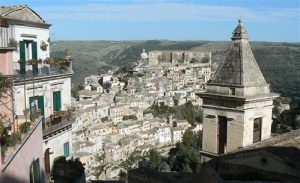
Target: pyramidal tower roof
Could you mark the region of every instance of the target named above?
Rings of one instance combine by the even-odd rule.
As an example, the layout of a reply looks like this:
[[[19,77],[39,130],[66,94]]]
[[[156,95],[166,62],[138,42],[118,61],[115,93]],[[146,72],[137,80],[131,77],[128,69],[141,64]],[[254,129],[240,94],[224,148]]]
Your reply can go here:
[[[209,84],[233,85],[244,86],[248,86],[267,85],[267,84],[263,76],[255,59],[248,41],[248,36],[246,31],[241,20],[239,19],[238,24],[233,33],[232,42],[230,46],[224,61],[223,64],[220,65],[212,79],[209,82]]]

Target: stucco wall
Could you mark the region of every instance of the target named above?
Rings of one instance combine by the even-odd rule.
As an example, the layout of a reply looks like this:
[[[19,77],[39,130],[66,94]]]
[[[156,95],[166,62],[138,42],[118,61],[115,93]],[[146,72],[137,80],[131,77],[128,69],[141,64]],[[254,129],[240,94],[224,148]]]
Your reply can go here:
[[[39,82],[36,81],[34,84],[35,88],[33,96],[33,83],[31,82],[26,83],[26,108],[29,108],[29,97],[36,96],[44,96],[44,100],[45,118],[49,117],[53,112],[53,92],[56,91],[61,91],[61,110],[66,110],[68,106],[69,108],[71,105],[71,80],[70,78],[67,78],[63,79],[54,79],[49,81]],[[17,102],[15,104],[16,115],[23,115],[23,111],[25,107],[24,92],[24,85],[18,85],[20,86],[15,86],[16,90],[15,95],[15,99]]]
[[[12,61],[12,55],[10,51],[1,50],[0,48],[0,62],[1,66],[0,69],[0,73],[2,73],[4,75],[11,75],[13,74]]]
[[[271,99],[265,101],[246,104],[241,108],[248,108],[243,111],[234,110],[217,108],[215,109],[211,108],[203,107],[203,150],[208,152],[217,153],[218,147],[218,120],[217,116],[226,116],[228,121],[227,122],[227,136],[226,151],[228,152],[236,149],[242,147],[253,144],[253,134],[254,118],[262,118],[261,140],[265,140],[271,136],[272,114],[272,109],[273,107]]]
[[[72,130],[70,129],[66,130],[68,131],[64,131],[57,134],[44,140],[43,145],[43,149],[44,153],[49,147],[50,153],[50,166],[52,169],[53,161],[54,159],[59,156],[63,156],[64,154],[64,143],[69,142],[69,147],[70,157],[72,154]]]
[[[0,182],[7,183],[5,182],[14,183],[14,181],[10,180],[8,182],[7,178],[12,178],[18,180],[23,182],[21,183],[29,183],[30,179],[29,174],[30,176],[30,167],[33,161],[34,160],[39,159],[40,168],[41,182],[43,183],[44,177],[44,163],[42,142],[42,122],[40,122],[36,127],[35,129],[27,140],[21,147],[17,153],[8,164],[6,168],[0,172]]]
[[[44,59],[50,56],[50,46],[48,42],[47,41],[49,37],[49,29],[33,27],[22,26],[18,25],[12,25],[12,27],[14,34],[14,39],[18,42],[22,40],[32,40],[36,42],[37,42],[38,54],[38,59]],[[20,59],[19,52],[17,49],[13,54],[13,60],[15,64],[15,68],[19,68],[19,64],[16,62]],[[49,45],[48,46],[47,50],[43,51],[40,47],[42,41]],[[37,38],[26,37],[22,37],[22,33],[24,36],[24,34],[35,35],[36,37]]]

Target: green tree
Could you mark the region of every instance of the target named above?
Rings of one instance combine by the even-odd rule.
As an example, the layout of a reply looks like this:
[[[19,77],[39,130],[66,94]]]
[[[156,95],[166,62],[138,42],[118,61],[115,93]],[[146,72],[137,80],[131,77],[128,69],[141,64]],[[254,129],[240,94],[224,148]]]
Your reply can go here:
[[[12,83],[10,79],[2,74],[1,72],[0,75],[0,105],[2,105],[6,106],[6,103],[3,102],[3,98],[4,99],[9,95],[8,92],[12,85]],[[3,118],[5,117],[1,112],[0,110],[0,144],[1,146],[1,140],[3,136],[4,136],[6,131],[2,121],[1,118]]]
[[[175,171],[188,173],[189,172],[197,172],[200,170],[201,164],[201,156],[199,152],[201,148],[202,134],[201,132],[195,133],[189,130],[188,130],[184,133],[183,137],[183,141],[181,143],[177,143],[175,147],[170,150],[168,160],[172,170]]]
[[[128,171],[129,170],[130,170],[136,167],[138,163],[138,161],[142,158],[141,151],[137,150],[134,150],[127,159],[120,164],[121,167]]]
[[[273,119],[272,130],[273,133],[282,133],[290,131],[292,129],[299,129],[300,127],[300,98],[295,98],[290,104],[290,109],[282,112],[281,115],[276,109],[276,105],[273,109],[273,114],[275,115],[275,119]]]
[[[5,96],[3,95],[6,94],[11,87],[12,85],[12,83],[10,79],[2,74],[1,72],[0,75],[0,99]]]
[[[97,166],[93,168],[93,171],[92,176],[93,174],[96,178],[100,178],[99,177],[105,170],[106,165],[107,167],[107,163],[105,161],[105,154],[100,154],[102,155],[96,155],[96,158],[95,156],[98,165]]]
[[[158,150],[152,149],[148,152],[149,164],[149,168],[153,169],[157,169],[157,168],[161,162],[162,160],[162,159],[158,152],[156,151]]]
[[[80,161],[79,159],[75,159],[65,160],[67,159],[63,156],[62,156],[55,158],[54,163],[52,169],[51,176],[52,174],[52,180],[54,180],[56,182],[65,182],[72,183],[85,182],[85,173],[84,171],[85,169],[83,165]]]

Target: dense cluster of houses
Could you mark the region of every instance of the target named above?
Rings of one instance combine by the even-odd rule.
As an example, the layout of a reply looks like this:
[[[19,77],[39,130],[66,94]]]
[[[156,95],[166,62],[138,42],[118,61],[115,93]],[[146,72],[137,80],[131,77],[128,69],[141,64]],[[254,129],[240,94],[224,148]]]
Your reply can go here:
[[[91,75],[85,79],[85,84],[82,90],[78,91],[78,95],[76,103],[75,121],[73,125],[73,151],[75,156],[79,157],[86,165],[87,173],[93,173],[93,168],[97,165],[94,158],[100,154],[105,154],[105,158],[108,163],[110,168],[114,166],[118,166],[121,162],[126,160],[133,151],[137,150],[145,152],[153,148],[158,148],[171,146],[180,141],[184,132],[188,129],[194,130],[195,132],[201,130],[201,125],[190,124],[185,120],[178,120],[171,115],[165,118],[154,117],[151,113],[144,114],[146,110],[153,105],[165,105],[170,107],[182,105],[190,101],[197,106],[202,106],[202,100],[196,94],[205,90],[206,84],[212,72],[210,52],[182,51],[149,51],[150,59],[145,51],[141,54],[141,58],[128,73],[120,73],[116,75],[111,70],[101,76]],[[106,173],[103,178],[113,178],[116,174]],[[173,55],[172,60],[169,60],[162,55]],[[178,56],[176,61],[174,54]],[[159,58],[159,61],[155,61],[155,58]]]

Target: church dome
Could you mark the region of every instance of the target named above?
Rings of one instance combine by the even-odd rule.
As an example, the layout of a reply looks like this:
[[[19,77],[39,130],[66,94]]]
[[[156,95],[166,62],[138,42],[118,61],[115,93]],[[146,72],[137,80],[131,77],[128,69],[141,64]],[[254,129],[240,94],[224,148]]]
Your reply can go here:
[[[148,55],[145,51],[145,49],[143,49],[143,52],[141,54],[141,59],[148,59]]]

